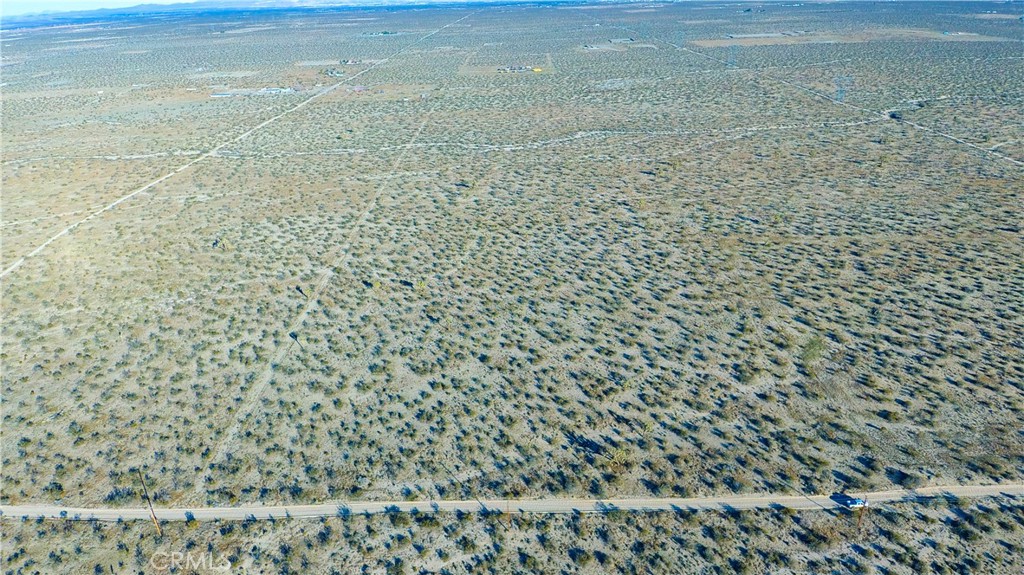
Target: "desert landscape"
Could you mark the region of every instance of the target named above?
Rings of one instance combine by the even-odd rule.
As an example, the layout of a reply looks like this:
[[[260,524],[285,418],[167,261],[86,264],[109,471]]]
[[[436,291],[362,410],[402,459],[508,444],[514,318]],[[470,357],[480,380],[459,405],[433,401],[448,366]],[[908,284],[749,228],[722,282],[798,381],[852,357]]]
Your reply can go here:
[[[1019,4],[977,2],[694,4],[593,4],[195,11],[3,25],[2,46],[2,252],[2,506],[46,504],[84,507],[210,507],[365,501],[805,495],[1024,482],[1024,267],[1021,209],[1024,192],[1024,31]],[[534,515],[429,511],[274,521],[213,521],[113,523],[8,517],[2,522],[3,573],[168,572],[150,560],[160,549],[216,551],[245,573],[589,573],[1018,572],[1024,568],[1024,510],[1021,497],[945,498],[879,505],[866,514],[781,509]]]

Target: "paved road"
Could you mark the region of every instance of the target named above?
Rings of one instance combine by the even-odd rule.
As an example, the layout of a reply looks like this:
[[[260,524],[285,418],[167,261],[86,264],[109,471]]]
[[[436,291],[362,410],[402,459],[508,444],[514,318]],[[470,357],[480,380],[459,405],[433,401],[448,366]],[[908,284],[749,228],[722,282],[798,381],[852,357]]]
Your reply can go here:
[[[403,512],[418,510],[423,512],[440,511],[479,512],[483,510],[514,513],[539,513],[602,512],[611,510],[648,511],[666,511],[676,509],[752,509],[782,507],[798,510],[832,509],[842,507],[828,496],[755,495],[690,498],[642,498],[597,500],[589,499],[440,500],[436,501],[359,501],[309,505],[257,506],[199,508],[156,508],[155,513],[160,520],[184,521],[188,511],[199,521],[328,517],[343,514],[383,513],[396,509]],[[105,521],[130,520],[150,520],[149,508],[79,508],[32,504],[26,505],[0,506],[0,513],[5,519],[14,520],[39,517]],[[1005,496],[1024,497],[1024,484],[1002,484],[1004,485],[929,487],[913,491],[897,490],[849,494],[853,496],[865,498],[872,504],[887,502],[909,501],[942,495],[961,497]]]

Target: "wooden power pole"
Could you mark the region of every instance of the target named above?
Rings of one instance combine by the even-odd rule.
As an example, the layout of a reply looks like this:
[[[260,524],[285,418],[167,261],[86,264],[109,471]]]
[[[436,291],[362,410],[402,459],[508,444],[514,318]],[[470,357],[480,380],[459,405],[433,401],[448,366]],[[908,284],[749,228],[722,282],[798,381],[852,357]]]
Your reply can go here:
[[[162,530],[155,514],[151,499],[148,493],[142,472],[141,473],[141,468],[137,469],[137,470],[148,505],[152,520],[159,536],[162,537]]]

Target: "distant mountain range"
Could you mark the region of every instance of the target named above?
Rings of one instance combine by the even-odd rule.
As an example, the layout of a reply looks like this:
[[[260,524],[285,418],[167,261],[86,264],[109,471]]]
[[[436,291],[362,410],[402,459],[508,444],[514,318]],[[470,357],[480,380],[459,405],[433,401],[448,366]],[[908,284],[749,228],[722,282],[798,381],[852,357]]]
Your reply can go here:
[[[277,9],[334,8],[411,7],[442,5],[493,4],[547,4],[581,2],[582,0],[426,0],[199,0],[194,2],[184,2],[173,4],[140,4],[136,6],[85,10],[44,12],[3,17],[2,28],[21,27],[27,24],[66,23],[84,19],[151,14]]]

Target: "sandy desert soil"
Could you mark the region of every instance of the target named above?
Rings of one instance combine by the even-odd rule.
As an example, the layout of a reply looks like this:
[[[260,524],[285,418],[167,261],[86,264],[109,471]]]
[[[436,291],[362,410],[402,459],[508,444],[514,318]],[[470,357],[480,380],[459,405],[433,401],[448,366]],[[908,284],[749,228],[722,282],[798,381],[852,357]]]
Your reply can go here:
[[[225,14],[5,30],[2,99],[2,502],[58,501],[77,506],[140,504],[139,469],[158,504],[292,503],[348,498],[692,495],[760,491],[801,493],[955,483],[991,483],[1024,478],[1023,260],[1020,209],[1024,187],[1024,62],[1019,21],[978,16],[989,4],[915,3],[846,11],[843,4],[760,7],[748,13],[726,5],[588,6]],[[46,557],[55,529],[66,529],[70,540],[139,538],[145,527],[5,526],[5,570],[70,572],[110,549]],[[998,550],[1019,547],[1019,510],[980,505],[993,517],[979,536]],[[798,43],[722,38],[794,30],[860,39],[856,42]],[[448,568],[481,551],[450,550],[448,559],[404,554],[408,570]],[[252,527],[299,550],[312,526]],[[362,556],[379,571],[394,532],[386,531]],[[856,564],[909,565],[888,548],[855,559]],[[629,529],[656,530],[672,518],[632,518]],[[532,558],[545,546],[533,527],[521,527]],[[982,560],[974,551],[942,559],[951,568]],[[836,546],[808,554],[838,569]],[[563,542],[569,518],[546,522]],[[628,561],[623,547],[606,552],[618,566]],[[474,537],[488,530],[487,519],[472,518]],[[331,531],[374,529],[376,519]],[[497,72],[515,66],[541,67],[543,72]],[[492,551],[512,566],[511,546]],[[812,549],[801,539],[771,545]]]

